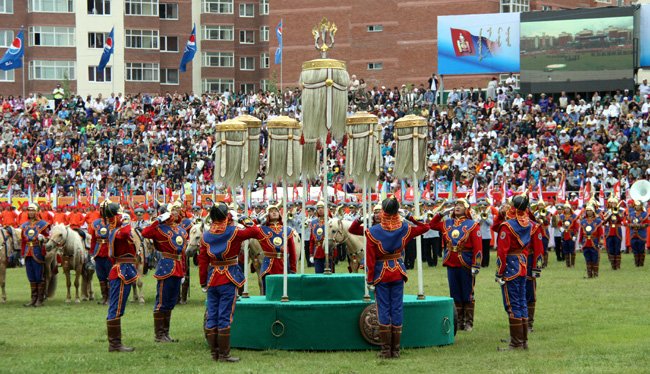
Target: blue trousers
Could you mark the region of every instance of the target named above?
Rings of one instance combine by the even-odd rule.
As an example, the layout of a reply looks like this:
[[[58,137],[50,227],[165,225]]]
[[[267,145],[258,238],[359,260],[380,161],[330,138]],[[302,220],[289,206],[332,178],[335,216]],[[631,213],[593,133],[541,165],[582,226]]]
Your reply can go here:
[[[528,316],[526,293],[526,277],[517,277],[509,281],[506,281],[502,288],[502,292],[504,307],[510,318],[527,318]]]
[[[325,260],[324,258],[322,259],[314,259],[314,264],[315,272],[316,274],[323,273],[324,273],[325,267]],[[330,267],[333,274],[335,272],[335,268],[334,261],[333,263],[331,256],[330,259]]]
[[[598,250],[592,247],[586,247],[584,248],[583,249],[583,253],[586,263],[591,264],[589,263],[598,264],[599,262],[599,254]]]
[[[474,301],[474,284],[475,280],[472,276],[470,270],[463,267],[447,267],[448,283],[449,283],[450,295],[453,298],[455,303],[469,303]]]
[[[574,254],[575,252],[575,242],[572,240],[562,240],[562,248],[563,254]]]
[[[109,280],[109,305],[107,317],[107,320],[112,320],[120,318],[124,313],[125,309],[131,290],[132,284],[125,284],[122,280],[118,278],[119,279]]]
[[[630,242],[631,242],[632,250],[634,254],[643,254],[645,250],[645,240],[640,239],[636,238],[632,238]]]
[[[542,240],[544,252],[546,254],[548,253],[549,243],[549,239],[545,237],[543,237]]]
[[[231,324],[237,296],[237,287],[232,283],[208,288],[207,295],[207,316],[205,328],[210,329],[217,327],[220,330],[229,328]]]
[[[403,280],[385,283],[378,283],[375,287],[375,294],[377,305],[379,324],[382,325],[402,326],[403,318],[403,298],[404,282]]]
[[[621,254],[621,240],[619,237],[615,236],[608,236],[606,239],[606,245],[607,251],[609,255],[616,255],[616,256]]]
[[[182,277],[171,276],[169,278],[163,279],[157,281],[157,292],[153,311],[169,311],[173,310],[178,300],[178,296],[180,291]]]
[[[40,283],[44,281],[44,265],[38,262],[31,256],[25,258],[25,266],[27,277],[30,283]]]
[[[97,277],[100,282],[104,282],[108,280],[109,273],[112,267],[112,264],[109,258],[105,257],[95,257],[95,269]]]

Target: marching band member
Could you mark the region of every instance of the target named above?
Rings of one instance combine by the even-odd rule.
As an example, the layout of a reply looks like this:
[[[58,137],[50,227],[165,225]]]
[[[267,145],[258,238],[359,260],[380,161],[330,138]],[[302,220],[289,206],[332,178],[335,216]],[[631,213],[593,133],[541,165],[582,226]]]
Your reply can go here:
[[[155,305],[153,310],[155,341],[163,343],[178,341],[169,336],[170,321],[172,312],[177,302],[180,289],[184,279],[186,262],[185,261],[185,251],[188,241],[188,233],[181,225],[182,218],[181,213],[182,205],[178,201],[168,205],[167,212],[160,215],[148,226],[142,230],[142,236],[153,241],[155,249],[161,253],[162,258],[158,263],[154,277],[157,281]]]
[[[562,251],[566,262],[566,266],[570,268],[575,266],[576,235],[579,227],[577,217],[572,210],[571,205],[567,203],[563,206],[563,211],[559,216],[559,222],[562,232]]]
[[[27,212],[28,221],[21,225],[21,257],[25,259],[25,266],[27,277],[30,283],[31,291],[31,302],[23,305],[26,307],[39,307],[43,305],[45,291],[44,268],[46,252],[45,243],[46,239],[49,235],[50,226],[46,221],[39,219],[38,214],[39,206],[31,202],[27,207]]]
[[[129,214],[123,214],[120,205],[107,200],[102,204],[101,209],[102,216],[109,225],[109,258],[114,262],[109,274],[109,304],[107,316],[107,331],[109,346],[109,352],[132,352],[135,348],[123,346],[121,336],[121,317],[123,316],[132,285],[137,281],[138,277],[136,266],[137,252],[131,237],[131,226],[127,223],[130,219]]]
[[[607,210],[603,218],[605,224],[606,246],[609,260],[614,271],[620,269],[621,259],[622,229],[625,224],[624,212],[620,207],[619,201],[614,197],[610,197],[607,202]]]
[[[404,284],[408,279],[402,257],[404,253],[406,244],[416,237],[425,233],[431,228],[427,225],[419,222],[409,216],[409,220],[413,226],[402,220],[399,214],[399,202],[393,196],[382,202],[381,224],[375,225],[365,231],[367,242],[367,281],[370,288],[374,287],[377,305],[381,346],[380,358],[399,358],[402,328],[403,294]]]
[[[647,240],[648,227],[650,224],[650,219],[641,201],[634,201],[634,209],[630,211],[629,218],[630,224],[631,244],[635,262],[635,266],[640,267],[644,267],[645,253],[645,244]]]
[[[590,204],[588,204],[585,209],[585,216],[580,222],[580,229],[579,236],[584,257],[585,257],[587,272],[587,278],[593,278],[598,277],[599,265],[599,251],[602,244],[602,238],[604,234],[603,223],[600,217],[596,213],[594,206]]]
[[[482,238],[478,222],[472,220],[469,202],[464,199],[457,199],[454,207],[442,213],[437,213],[430,224],[432,229],[440,231],[443,241],[443,266],[447,267],[447,273],[450,291],[450,295],[454,300],[459,322],[459,330],[472,331],[473,325],[475,303],[474,292],[475,277],[479,272],[482,261]],[[451,213],[450,217],[445,219],[446,213]]]

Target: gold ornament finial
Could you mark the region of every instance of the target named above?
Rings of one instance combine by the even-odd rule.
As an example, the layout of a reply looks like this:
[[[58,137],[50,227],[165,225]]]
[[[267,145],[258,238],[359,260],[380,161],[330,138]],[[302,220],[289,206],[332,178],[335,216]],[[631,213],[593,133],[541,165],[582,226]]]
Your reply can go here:
[[[318,24],[312,29],[312,33],[314,40],[314,47],[321,52],[321,58],[327,58],[326,53],[333,47],[335,39],[335,35],[338,29],[336,25],[332,22],[328,21],[326,17],[323,17],[319,24]]]

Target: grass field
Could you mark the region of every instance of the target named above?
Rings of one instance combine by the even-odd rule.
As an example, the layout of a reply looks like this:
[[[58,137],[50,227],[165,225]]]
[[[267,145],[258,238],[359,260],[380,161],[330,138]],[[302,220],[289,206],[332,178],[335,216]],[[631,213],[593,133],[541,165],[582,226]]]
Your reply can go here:
[[[630,53],[626,55],[592,56],[590,52],[586,52],[572,51],[566,54],[572,57],[579,56],[578,60],[567,60],[561,56],[542,54],[523,54],[521,58],[521,70],[537,70],[544,71],[547,66],[553,64],[565,64],[566,66],[560,70],[565,71],[591,71],[614,70],[621,70],[632,66],[632,52],[630,48]]]
[[[175,344],[157,344],[153,342],[152,311],[154,283],[150,273],[145,279],[147,303],[143,305],[129,303],[122,324],[124,343],[136,347],[136,352],[128,354],[108,353],[105,326],[106,307],[91,303],[64,304],[64,282],[60,273],[58,294],[42,308],[23,308],[22,304],[28,300],[28,286],[24,269],[9,269],[7,283],[8,303],[0,305],[0,373],[104,373],[200,373],[204,372],[235,373],[443,373],[447,372],[542,373],[637,373],[650,372],[650,306],[649,267],[635,268],[631,254],[623,256],[622,270],[613,272],[604,259],[601,263],[600,279],[586,280],[582,255],[578,254],[576,269],[567,269],[552,259],[539,282],[535,332],[529,335],[529,351],[498,353],[499,339],[508,336],[507,319],[503,310],[499,288],[494,281],[494,256],[488,269],[483,269],[476,283],[476,310],[474,332],[458,332],[454,346],[404,350],[400,360],[377,360],[374,351],[338,352],[232,351],[243,360],[237,364],[216,363],[211,360],[203,338],[202,325],[204,296],[195,282],[191,291],[191,303],[175,308],[170,334],[181,341]],[[446,271],[438,267],[425,269],[425,292],[429,295],[447,295]],[[416,293],[417,286],[415,272],[411,271],[411,280],[407,285],[407,293]],[[256,295],[257,287],[252,286],[252,293]]]

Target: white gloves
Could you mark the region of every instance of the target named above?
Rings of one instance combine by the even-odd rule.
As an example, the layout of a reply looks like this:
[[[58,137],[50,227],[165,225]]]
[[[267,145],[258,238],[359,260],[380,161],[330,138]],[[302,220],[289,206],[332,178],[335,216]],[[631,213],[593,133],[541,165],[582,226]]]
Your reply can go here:
[[[314,262],[314,258],[312,255],[310,258],[309,256],[309,260],[312,264]]]
[[[170,218],[171,217],[171,213],[169,212],[167,212],[162,214],[156,219],[158,219],[160,223],[164,222]]]

